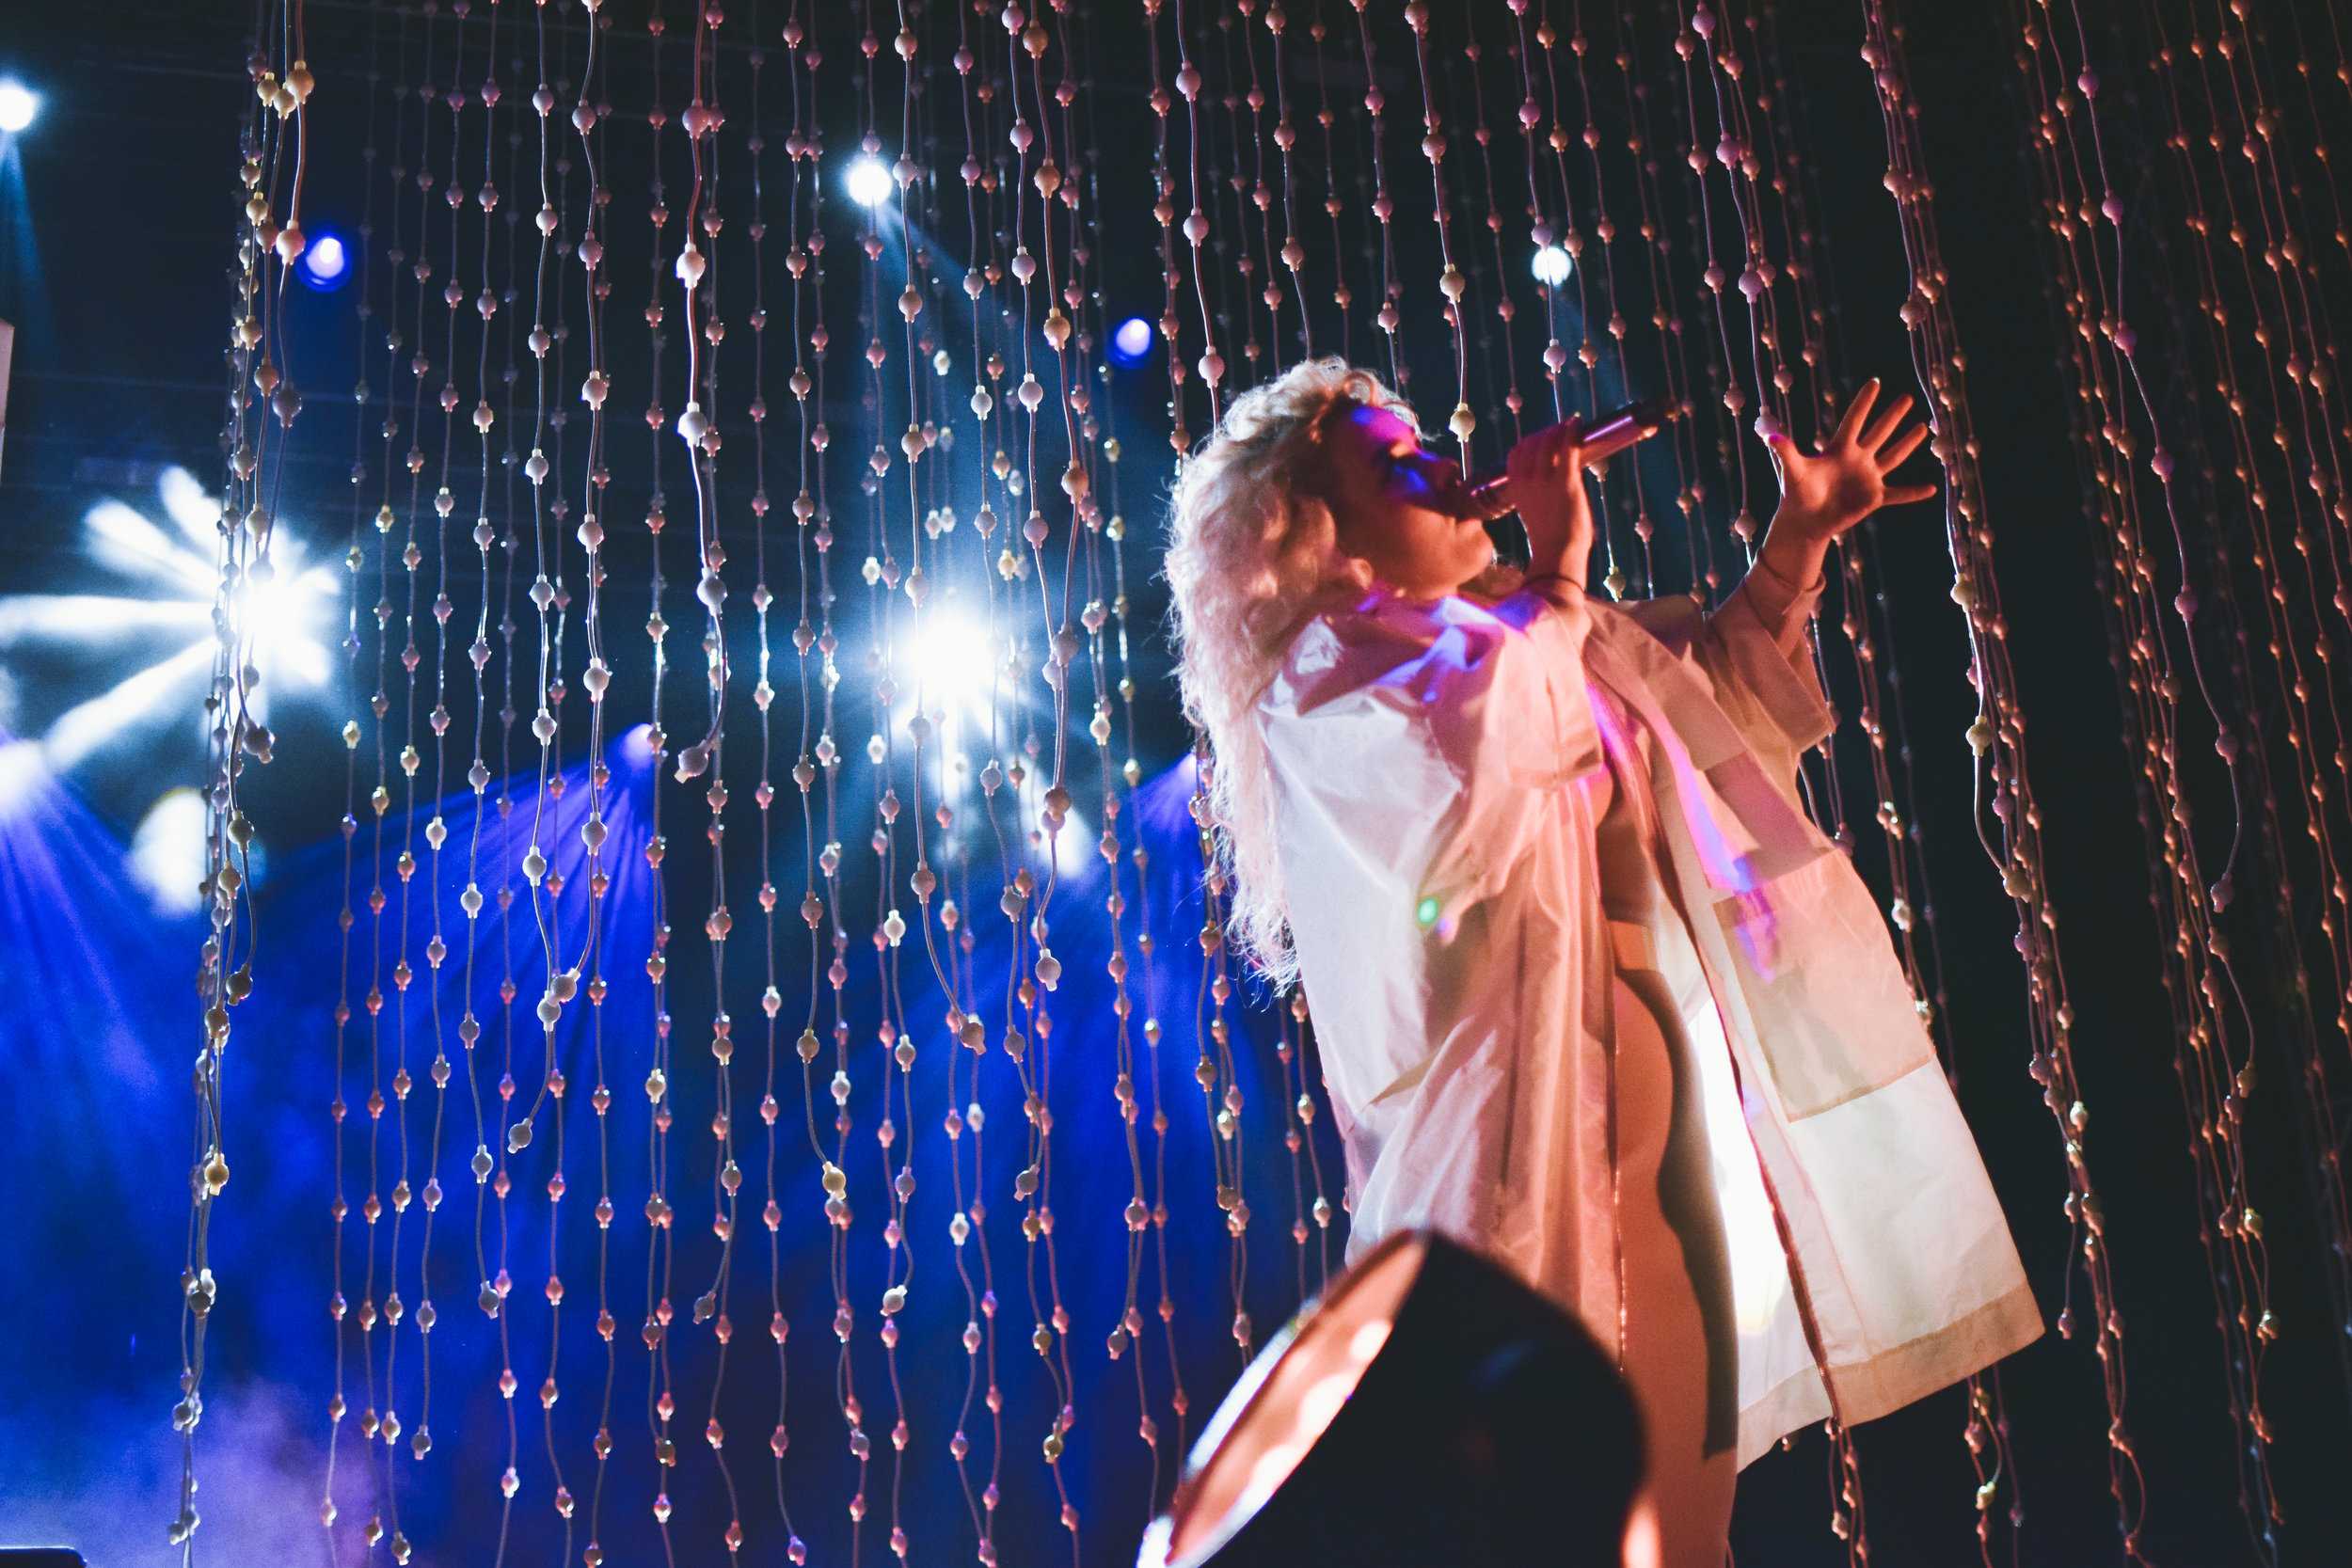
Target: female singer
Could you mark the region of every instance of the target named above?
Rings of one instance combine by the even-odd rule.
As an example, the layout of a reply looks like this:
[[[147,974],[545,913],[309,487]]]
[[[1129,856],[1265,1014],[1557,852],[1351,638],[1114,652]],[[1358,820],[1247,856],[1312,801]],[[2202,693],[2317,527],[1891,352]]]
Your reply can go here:
[[[1828,545],[1876,510],[1936,493],[1887,478],[1926,436],[1867,387],[1817,451],[1772,443],[1784,495],[1754,568],[1712,613],[1687,596],[1617,605],[1584,591],[1594,527],[1574,421],[1524,439],[1510,452],[1508,492],[1534,548],[1523,580],[1502,574],[1453,465],[1422,448],[1410,409],[1372,373],[1322,359],[1239,397],[1177,483],[1168,566],[1184,704],[1214,745],[1208,789],[1229,902],[1226,932],[1276,985],[1304,984],[1347,1158],[1351,1259],[1392,1229],[1430,1225],[1490,1252],[1576,1312],[1615,1355],[1646,1422],[1665,1568],[1720,1568],[1737,1471],[1788,1432],[1828,1417],[1851,1424],[1903,1406],[2031,1341],[2042,1326],[2012,1243],[1871,894],[1795,799],[1801,757],[1835,727],[1805,646]]]

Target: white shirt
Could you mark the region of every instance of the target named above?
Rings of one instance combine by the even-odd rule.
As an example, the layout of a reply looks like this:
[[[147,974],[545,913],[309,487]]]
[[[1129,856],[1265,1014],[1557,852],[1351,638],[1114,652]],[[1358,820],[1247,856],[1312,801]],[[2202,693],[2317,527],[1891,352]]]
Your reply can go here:
[[[1676,984],[1686,1036],[1708,1059],[1700,1083],[1735,1261],[1742,1465],[1791,1431],[1834,1413],[1851,1424],[1894,1410],[2030,1342],[2042,1323],[2009,1232],[1869,891],[1792,797],[1799,759],[1834,723],[1807,662],[1782,642],[1746,587],[1709,616],[1685,598],[1613,606],[1554,582],[1487,604],[1375,595],[1307,625],[1256,711],[1274,768],[1277,835],[1293,933],[1350,1170],[1353,1259],[1393,1228],[1431,1225],[1501,1258],[1613,1345],[1618,1311],[1608,1134],[1613,947],[1598,895],[1592,793],[1579,782],[1606,764],[1591,686],[1629,719],[1666,849],[1656,951]],[[1727,1159],[1724,1129],[1744,1123],[1755,1164]]]

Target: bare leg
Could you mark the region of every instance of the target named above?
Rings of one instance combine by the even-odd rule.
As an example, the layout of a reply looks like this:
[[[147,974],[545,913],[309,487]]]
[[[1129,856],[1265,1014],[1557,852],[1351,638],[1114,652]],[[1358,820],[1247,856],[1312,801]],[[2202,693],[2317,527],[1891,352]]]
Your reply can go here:
[[[1655,974],[1622,972],[1615,981],[1620,1189],[1627,1293],[1626,1371],[1645,1423],[1663,1568],[1722,1568],[1736,1481],[1736,1356],[1724,1237],[1707,1177],[1707,1149],[1694,1079],[1684,1061],[1678,1028],[1670,1034],[1659,1022],[1674,1015]]]

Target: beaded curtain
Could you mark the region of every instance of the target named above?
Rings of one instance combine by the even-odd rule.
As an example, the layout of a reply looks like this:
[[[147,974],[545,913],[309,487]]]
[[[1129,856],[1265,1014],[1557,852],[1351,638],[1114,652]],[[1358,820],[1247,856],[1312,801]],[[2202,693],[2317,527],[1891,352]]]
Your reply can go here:
[[[1638,392],[1682,417],[1598,479],[1601,575],[1626,597],[1736,583],[1775,492],[1760,429],[1824,430],[1852,375],[1803,104],[1772,6],[1526,0],[264,3],[233,187],[233,254],[177,1544],[200,1541],[207,1340],[248,1283],[215,1277],[212,1224],[234,1225],[266,1054],[287,1038],[328,1062],[313,1234],[287,1238],[276,1288],[325,1303],[320,1515],[331,1560],[1114,1560],[1276,1323],[1338,1267],[1343,1172],[1301,994],[1268,996],[1228,954],[1202,743],[1184,744],[1147,604],[1168,464],[1239,392],[1311,355],[1343,355],[1414,393],[1466,464]],[[2341,1178],[2352,915],[2337,638],[2352,626],[2330,312],[2352,257],[2323,130],[2352,96],[2340,26],[2243,4],[2121,8],[2007,0],[2009,145],[2047,220],[2031,250],[2048,291],[2161,942],[2176,1075],[2249,1551],[2282,1561],[2265,1364],[2274,1316],[2265,1210],[2293,1208],[2336,1323],[2352,1333],[2352,1210]],[[1890,932],[1956,1075],[1917,777],[1966,771],[1980,857],[1933,858],[1937,879],[1997,883],[2016,917],[2014,993],[2070,1239],[2062,1277],[2042,1279],[2081,1399],[2104,1405],[2105,1466],[2121,1555],[2154,1508],[2133,1425],[2123,1317],[1988,497],[1899,7],[1850,8],[1847,60],[1875,96],[1906,265],[1898,297],[1944,476],[1949,601],[1904,604],[1905,646],[1963,649],[1974,717],[1963,736],[1912,732],[1893,606],[1867,528],[1835,558],[1813,655],[1852,724],[1807,767],[1806,799],[1883,895]],[[241,782],[272,761],[330,779],[255,716],[246,588],[268,579],[292,451],[348,466],[341,843],[304,890],[257,904]],[[1997,1373],[1970,1380],[1949,1452],[1987,1565],[2031,1548]],[[356,217],[355,282],[336,345],[296,340],[285,302],[306,217],[330,201]],[[1829,1432],[1824,1509],[1837,1552],[1866,1560],[1870,1534],[1853,1434]],[[2249,1157],[2246,1104],[2267,1094],[2301,1140],[2295,1158]],[[1113,372],[1119,309],[1157,302],[1146,369]],[[324,932],[333,965],[277,965],[271,934]]]

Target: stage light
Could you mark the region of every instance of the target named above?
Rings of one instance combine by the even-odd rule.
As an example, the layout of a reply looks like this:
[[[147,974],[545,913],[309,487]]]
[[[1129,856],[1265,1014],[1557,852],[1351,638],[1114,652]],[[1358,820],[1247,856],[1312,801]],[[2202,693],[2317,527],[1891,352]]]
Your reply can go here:
[[[1565,249],[1557,245],[1545,245],[1534,253],[1532,262],[1532,269],[1538,281],[1550,286],[1558,286],[1568,278],[1572,266],[1571,260]]]
[[[41,98],[12,78],[0,81],[0,133],[15,134],[25,131],[37,118],[41,103]]]
[[[35,798],[49,781],[50,775],[42,747],[34,740],[0,739],[0,820],[5,820],[14,815],[18,808]]]
[[[170,916],[193,913],[201,904],[201,883],[206,872],[206,813],[201,796],[194,788],[183,787],[168,791],[156,801],[135,831],[128,856],[130,870],[148,893],[157,911]]]
[[[261,672],[287,673],[305,687],[324,686],[331,673],[326,649],[319,635],[323,609],[333,602],[337,585],[333,573],[324,566],[249,580],[244,591],[243,618],[248,629],[253,663]]]
[[[202,596],[208,600],[217,577],[210,556],[170,538],[141,512],[122,502],[109,499],[97,502],[85,515],[88,554],[93,560],[117,573],[151,578],[158,586],[178,588],[190,597]]]
[[[950,609],[940,609],[928,613],[913,649],[914,673],[922,705],[938,721],[986,723],[991,692],[1004,687],[1004,655],[1000,639],[993,639],[984,625]]]
[[[851,199],[866,207],[877,207],[888,201],[893,194],[894,182],[888,167],[871,154],[860,154],[850,165],[846,173],[846,187]]]
[[[62,773],[183,696],[210,672],[216,651],[214,613],[222,505],[191,473],[174,467],[156,481],[162,512],[178,534],[124,501],[103,499],[84,515],[85,551],[89,561],[128,580],[113,593],[0,595],[0,647],[44,646],[115,658],[130,648],[129,668],[110,687],[65,710],[40,737],[51,768]],[[271,694],[323,687],[332,674],[326,617],[340,590],[334,568],[309,564],[293,529],[281,523],[268,573],[256,572],[243,583],[230,604],[262,682],[252,694],[258,718],[265,711]]]
[[[209,588],[211,577],[209,564],[225,525],[222,505],[187,469],[176,466],[166,468],[157,481],[157,491],[166,512],[199,558],[208,562],[204,585]]]
[[[322,232],[310,238],[297,265],[297,272],[303,281],[314,290],[325,292],[338,288],[347,281],[350,271],[350,258],[344,243],[333,232]]]
[[[1121,322],[1112,334],[1110,356],[1115,363],[1123,367],[1131,367],[1141,363],[1150,354],[1152,342],[1153,329],[1151,323],[1138,315]]]
[[[1168,1513],[1148,1529],[1137,1568],[1290,1568],[1298,1564],[1394,1565],[1512,1560],[1611,1568],[1656,1568],[1655,1531],[1643,1493],[1644,1441],[1630,1395],[1603,1353],[1573,1317],[1497,1263],[1433,1232],[1399,1232],[1374,1249],[1279,1334],[1230,1391],[1189,1456]]]

